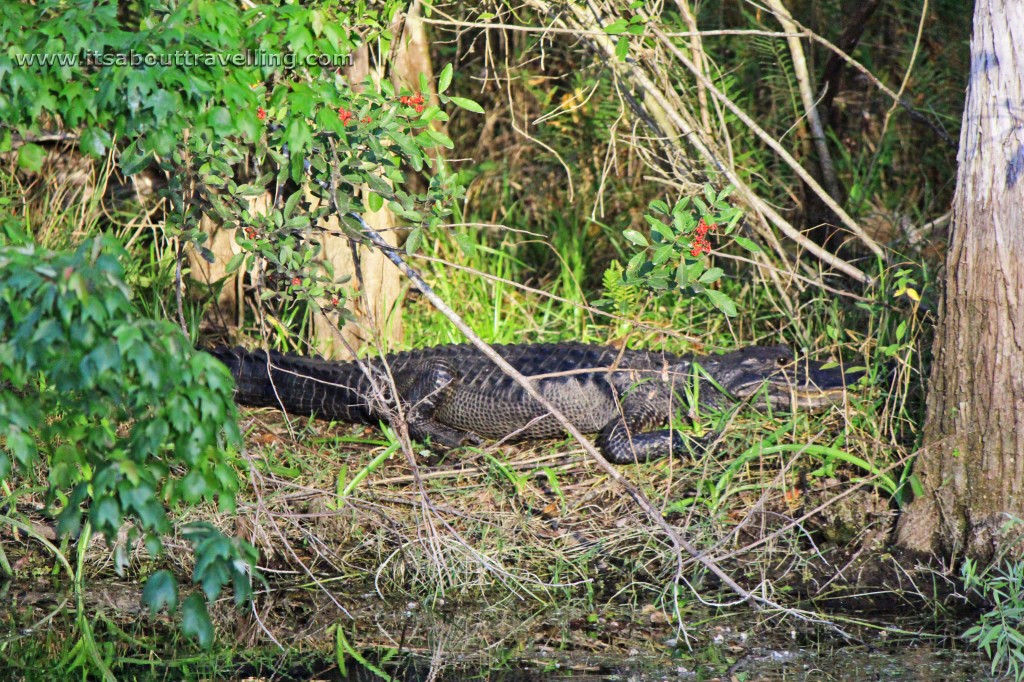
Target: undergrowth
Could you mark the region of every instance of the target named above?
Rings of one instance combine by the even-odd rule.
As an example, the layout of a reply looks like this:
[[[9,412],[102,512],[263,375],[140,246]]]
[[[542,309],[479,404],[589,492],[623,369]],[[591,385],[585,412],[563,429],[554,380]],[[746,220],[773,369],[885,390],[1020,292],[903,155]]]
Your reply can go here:
[[[558,270],[539,270],[522,256],[524,236],[511,232],[471,231],[474,248],[441,238],[424,244],[416,264],[484,339],[492,343],[539,342],[565,339],[703,353],[755,343],[786,342],[817,357],[830,356],[850,367],[867,367],[871,381],[851,393],[848,404],[820,416],[779,414],[751,408],[732,414],[699,414],[682,419],[680,428],[699,435],[728,424],[725,435],[708,457],[628,467],[627,474],[699,545],[756,573],[780,551],[807,562],[825,559],[830,547],[804,554],[808,537],[848,539],[889,523],[888,498],[901,495],[920,407],[918,391],[925,326],[915,298],[929,294],[926,270],[911,266],[879,276],[877,289],[849,299],[807,290],[795,316],[783,316],[765,287],[750,286],[736,265],[720,281],[743,313],[734,321],[712,313],[705,303],[674,293],[656,297],[615,283],[617,254],[581,248],[594,225],[569,215],[551,224],[547,244],[572,246],[573,257],[552,257]],[[429,601],[483,599],[506,593],[553,605],[568,601],[593,611],[609,600],[648,604],[667,578],[669,546],[571,442],[495,447],[439,455],[422,451],[415,471],[385,434],[364,429],[351,436],[352,427],[292,420],[289,427],[278,414],[245,410],[247,486],[240,492],[241,523],[261,554],[261,563],[300,581],[371,577],[375,591]],[[136,238],[125,268],[137,301],[155,310],[173,276],[173,262],[157,235]],[[446,321],[428,306],[413,304],[406,309],[407,341],[415,347],[457,341]],[[587,287],[583,276],[597,262],[609,262],[609,287]],[[70,222],[47,231],[52,235],[94,232],[87,222]],[[609,315],[589,303],[605,296],[621,303]],[[836,517],[803,514],[821,505],[836,505]],[[844,518],[850,507],[871,512],[860,518]],[[594,564],[604,567],[595,581]],[[799,564],[785,572],[797,576]]]
[[[674,291],[655,296],[621,278],[635,250],[623,235],[628,229],[650,236],[643,214],[652,199],[674,202],[686,192],[645,181],[646,165],[630,152],[605,153],[621,133],[615,88],[589,66],[542,88],[518,72],[507,97],[533,116],[537,139],[570,161],[576,195],[567,211],[562,166],[511,132],[505,117],[478,142],[475,163],[460,170],[468,191],[454,218],[463,224],[505,226],[432,231],[409,260],[485,341],[498,344],[565,340],[703,354],[754,344],[785,343],[810,356],[865,370],[869,379],[849,392],[847,402],[819,415],[779,413],[755,406],[677,416],[677,428],[696,436],[724,430],[707,455],[621,468],[687,539],[743,582],[786,604],[843,593],[838,585],[806,577],[841,571],[862,550],[883,546],[895,512],[915,483],[909,461],[919,441],[935,291],[931,258],[908,247],[908,257],[861,263],[875,283],[860,290],[824,277],[835,287],[827,290],[786,274],[780,286],[759,279],[742,250],[714,251],[707,263],[722,269],[717,289],[734,301],[739,315],[727,318],[700,297]],[[253,542],[270,583],[347,597],[357,593],[439,608],[453,604],[522,605],[541,613],[568,610],[596,618],[621,604],[654,609],[674,630],[692,635],[691,619],[709,603],[725,603],[734,598],[684,554],[682,564],[693,591],[674,591],[675,552],[664,536],[572,440],[488,446],[438,454],[419,447],[408,459],[391,431],[287,417],[272,410],[243,410],[238,517],[230,520],[210,505],[183,511],[179,522],[207,520]],[[109,165],[83,160],[84,172],[66,173],[69,155],[53,154],[33,181],[9,168],[0,174],[0,203],[18,209],[0,217],[0,244],[30,239],[49,249],[69,248],[103,231],[127,246],[122,265],[137,310],[156,319],[175,319],[176,247],[162,227],[157,199],[120,201],[111,212],[107,188],[119,182]],[[889,195],[891,166],[910,162],[892,143],[901,127],[874,149],[854,148],[836,160],[855,183],[861,208],[926,215],[943,189]],[[463,341],[446,318],[410,291],[404,315],[405,348]],[[789,61],[774,54],[779,45],[755,41],[729,47],[780,63],[774,95],[763,114],[781,127],[794,105]],[[157,562],[136,543],[130,547],[129,572],[143,578],[167,566],[182,575],[193,568],[191,556],[174,542]],[[45,500],[29,478],[13,478],[3,492],[24,522],[40,525]],[[97,580],[109,572],[110,546],[95,541],[82,549],[84,570]],[[193,291],[183,299],[183,316],[195,342],[211,293]],[[756,155],[743,169],[762,188],[787,183]],[[8,564],[23,559],[42,575],[50,569],[26,540],[7,556]],[[467,150],[475,138],[464,117],[451,123],[458,148]],[[288,330],[304,327],[301,309],[278,322]],[[506,94],[485,90],[482,99],[490,112]],[[276,599],[273,590],[256,595],[256,612]],[[928,150],[928,163],[938,175],[940,151]],[[337,604],[324,604],[330,622],[342,613]],[[266,634],[254,625],[246,634],[257,642]],[[263,333],[253,324],[243,332],[256,339]],[[742,90],[730,74],[728,92]],[[540,118],[554,104],[559,115]],[[74,547],[57,548],[70,558]]]

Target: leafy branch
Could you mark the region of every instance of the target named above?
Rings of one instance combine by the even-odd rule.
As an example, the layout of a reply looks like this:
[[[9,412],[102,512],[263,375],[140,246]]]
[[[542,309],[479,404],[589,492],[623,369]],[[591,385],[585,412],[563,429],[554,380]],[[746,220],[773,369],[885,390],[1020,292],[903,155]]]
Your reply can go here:
[[[216,503],[222,511],[233,512],[238,484],[235,452],[241,442],[230,372],[211,356],[193,351],[188,339],[171,323],[140,318],[133,308],[118,259],[120,248],[110,238],[93,238],[71,253],[52,252],[34,246],[0,247],[0,383],[9,386],[0,396],[0,481],[17,474],[32,477],[41,453],[49,463],[45,497],[56,513],[58,535],[78,535],[84,520],[114,548],[114,566],[121,574],[128,562],[128,546],[140,537],[151,555],[161,554],[164,538],[171,530],[166,505]],[[211,600],[230,584],[240,602],[250,597],[250,572],[256,561],[256,550],[243,541],[229,539],[211,527],[194,524],[183,529],[197,556],[193,579]],[[152,610],[177,607],[177,587],[172,574],[162,570],[149,578],[143,597]],[[184,604],[184,629],[207,646],[213,639],[204,601],[189,598]],[[128,524],[128,543],[117,542],[119,531]]]

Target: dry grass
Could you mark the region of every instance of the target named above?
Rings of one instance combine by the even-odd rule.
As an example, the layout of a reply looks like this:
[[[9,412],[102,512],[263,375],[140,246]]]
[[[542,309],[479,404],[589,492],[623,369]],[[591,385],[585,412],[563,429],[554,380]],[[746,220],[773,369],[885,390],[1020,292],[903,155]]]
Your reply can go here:
[[[373,591],[383,598],[432,603],[527,603],[538,609],[574,605],[590,610],[613,602],[636,605],[653,604],[672,612],[672,597],[665,591],[676,571],[673,549],[655,525],[576,445],[550,442],[459,450],[440,457],[423,450],[411,463],[375,429],[292,418],[293,441],[282,414],[268,410],[244,410],[249,486],[234,518],[220,517],[219,523],[259,547],[263,572],[274,589],[314,584],[329,593]],[[882,447],[865,433],[843,432],[845,420],[840,411],[815,420],[813,433],[801,430],[808,420],[796,416],[780,428],[777,419],[748,410],[734,420],[712,456],[694,460],[668,459],[652,464],[622,467],[624,472],[662,511],[676,529],[749,589],[797,589],[803,594],[827,582],[814,573],[877,543],[887,532],[890,514],[885,497],[871,489],[865,471],[806,453],[807,446],[832,446],[842,437],[847,452],[868,458]],[[693,593],[680,595],[682,601],[733,601],[690,560],[685,575]],[[736,457],[756,443],[793,448],[755,458],[737,468]],[[191,554],[171,550],[181,574],[187,574]],[[878,468],[893,456],[887,451]]]

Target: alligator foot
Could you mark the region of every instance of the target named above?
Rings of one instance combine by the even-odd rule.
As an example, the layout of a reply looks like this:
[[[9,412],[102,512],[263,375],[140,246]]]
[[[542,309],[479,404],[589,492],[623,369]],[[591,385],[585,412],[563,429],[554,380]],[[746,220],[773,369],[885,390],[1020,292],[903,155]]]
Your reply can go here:
[[[464,446],[476,446],[482,443],[483,439],[473,433],[456,429],[440,423],[435,420],[430,420],[409,421],[409,433],[413,439],[421,442],[429,440],[431,444],[448,449]]]
[[[673,454],[677,456],[688,456],[690,451],[682,434],[675,430],[660,430],[641,433],[639,429],[630,429],[622,419],[611,422],[602,432],[597,443],[609,461],[616,464],[624,464],[644,462]]]

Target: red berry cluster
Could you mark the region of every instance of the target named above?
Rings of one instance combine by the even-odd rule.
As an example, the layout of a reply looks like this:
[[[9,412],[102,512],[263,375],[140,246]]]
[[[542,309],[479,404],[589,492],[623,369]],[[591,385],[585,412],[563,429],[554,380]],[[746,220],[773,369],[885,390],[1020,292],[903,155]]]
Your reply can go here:
[[[296,286],[300,285],[302,281],[301,278],[296,276],[297,277],[293,277],[292,281],[292,285]]]
[[[704,253],[711,253],[711,245],[706,236],[708,231],[714,229],[714,224],[707,224],[703,217],[699,221],[695,231],[695,238],[692,244],[691,256],[697,257]]]
[[[244,227],[244,232],[245,236],[249,239],[255,239],[258,235],[256,229],[250,226]]]
[[[421,94],[418,92],[411,96],[400,96],[400,103],[404,105],[413,106],[415,109],[416,113],[421,113],[424,109],[424,104],[425,100]]]
[[[340,108],[339,111],[339,116],[344,126],[355,117],[354,113],[348,109]],[[365,124],[372,123],[372,118],[368,115],[359,120]]]
[[[267,114],[266,110],[259,106],[256,113],[258,120],[264,120],[267,118]]]

